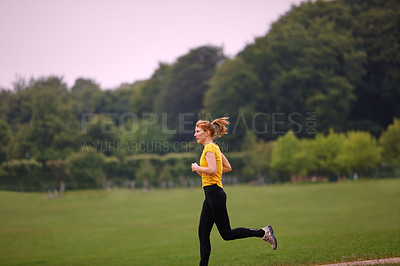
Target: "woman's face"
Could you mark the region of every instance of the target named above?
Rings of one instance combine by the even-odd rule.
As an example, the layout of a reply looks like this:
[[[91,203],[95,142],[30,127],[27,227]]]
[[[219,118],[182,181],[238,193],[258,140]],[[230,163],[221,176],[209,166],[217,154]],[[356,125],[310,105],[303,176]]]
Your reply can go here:
[[[209,132],[208,131],[204,131],[201,127],[196,127],[195,129],[195,133],[194,135],[197,141],[197,143],[204,143],[204,142],[209,135]]]

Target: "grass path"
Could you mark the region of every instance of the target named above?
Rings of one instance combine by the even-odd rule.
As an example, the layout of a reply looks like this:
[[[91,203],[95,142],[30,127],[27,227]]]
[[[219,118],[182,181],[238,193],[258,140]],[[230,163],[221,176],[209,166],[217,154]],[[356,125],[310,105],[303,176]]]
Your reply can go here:
[[[197,265],[199,257],[197,233],[197,225],[204,195],[201,188],[158,190],[147,192],[122,190],[108,192],[100,190],[90,191],[69,191],[61,198],[49,201],[43,193],[28,193],[0,192],[0,265]],[[278,249],[274,252],[262,240],[254,238],[227,242],[223,241],[214,227],[212,234],[212,250],[210,265],[313,265],[395,257],[400,257],[400,179],[386,179],[351,182],[314,184],[289,184],[258,187],[246,186],[227,186],[228,206],[232,227],[242,226],[256,228],[271,224],[278,239]]]

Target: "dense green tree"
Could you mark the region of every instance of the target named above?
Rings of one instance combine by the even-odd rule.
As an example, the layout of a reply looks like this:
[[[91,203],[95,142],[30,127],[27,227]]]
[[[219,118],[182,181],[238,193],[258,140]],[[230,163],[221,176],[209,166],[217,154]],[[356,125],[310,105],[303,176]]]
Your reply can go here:
[[[168,182],[173,180],[174,179],[173,172],[173,166],[169,164],[165,164],[161,170],[159,175],[158,178],[158,182],[159,182],[161,187],[165,188],[168,186]]]
[[[94,108],[94,112],[98,114],[115,114],[118,118],[122,114],[129,112],[131,112],[131,108],[132,102],[131,104],[132,97],[137,87],[140,87],[143,82],[142,81],[138,81],[132,84],[123,84],[115,90],[110,90],[102,91],[98,92],[93,95]]]
[[[207,91],[204,98],[204,103],[203,114],[211,115],[213,119],[224,116],[230,116],[230,135],[224,138],[234,146],[239,144],[240,140],[249,133],[248,130],[256,130],[261,127],[252,119],[257,111],[257,107],[263,104],[260,100],[262,95],[262,85],[257,76],[252,71],[250,67],[239,57],[235,59],[228,59],[218,66],[210,82],[210,87]]]
[[[223,52],[221,48],[213,46],[203,46],[192,50],[187,54],[178,58],[176,62],[172,65],[169,82],[168,86],[160,92],[160,98],[156,107],[159,113],[168,113],[168,127],[174,129],[178,129],[176,140],[189,140],[193,135],[185,132],[188,129],[184,127],[183,120],[188,124],[192,121],[192,128],[203,105],[203,98],[206,91],[209,87],[208,83],[214,72],[215,68],[224,58]],[[189,114],[184,118],[182,115]]]
[[[317,134],[314,140],[315,144],[312,152],[316,158],[316,162],[315,162],[317,169],[318,174],[326,176],[333,174],[337,174],[339,171],[339,166],[337,162],[337,158],[341,151],[341,147],[345,137],[343,134],[335,132],[331,129],[328,135],[321,134],[321,133]]]
[[[298,139],[297,149],[293,153],[292,160],[289,164],[292,174],[303,177],[306,176],[315,175],[317,172],[317,160],[315,152],[316,148],[317,150],[316,143],[312,140],[304,138],[299,140]]]
[[[167,64],[160,63],[158,69],[154,73],[150,79],[146,80],[139,84],[135,89],[132,94],[131,105],[131,111],[136,114],[139,115],[146,112],[156,112],[161,113],[163,108],[162,106],[164,95],[167,91],[167,88],[169,84],[171,66]],[[160,92],[164,92],[163,96]]]
[[[297,139],[294,134],[290,131],[285,136],[278,138],[272,153],[271,167],[285,173],[302,177],[314,175],[330,176],[332,174],[342,174],[357,173],[361,175],[371,174],[371,171],[375,170],[381,160],[380,151],[375,138],[369,132],[359,132],[353,131],[349,132],[345,135],[330,131],[329,135],[325,136],[319,133],[315,139]]]
[[[142,185],[144,189],[148,189],[151,186],[156,185],[157,181],[157,177],[162,166],[161,160],[159,155],[155,154],[141,153],[143,154],[133,155],[125,158],[125,163],[131,167],[132,167],[134,173],[135,179],[138,182]]]
[[[13,114],[6,114],[6,119],[12,121],[10,124],[14,133],[9,146],[9,158],[28,158],[32,157],[43,162],[48,159],[65,158],[70,152],[76,148],[77,122],[74,118],[72,110],[71,98],[65,85],[59,77],[49,77],[30,81],[28,85],[20,84],[13,95],[10,98],[8,111]]]
[[[88,148],[84,150],[70,155],[67,159],[67,174],[73,183],[75,187],[86,188],[100,187],[104,178],[104,173],[102,169],[103,159],[104,161],[104,155],[93,150]]]
[[[359,130],[368,130],[376,136],[392,122],[393,117],[400,117],[400,86],[400,57],[398,52],[400,40],[400,2],[395,0],[388,0],[384,1],[378,0],[354,1],[348,0],[339,0],[338,3],[344,5],[349,6],[351,11],[353,36],[360,41],[363,49],[367,55],[366,61],[364,65],[366,73],[363,76],[361,82],[357,84],[356,89],[357,101],[353,104],[350,119],[352,127]]]
[[[249,178],[253,177],[259,179],[259,182],[265,182],[270,176],[270,167],[272,155],[273,148],[275,143],[274,141],[266,142],[262,140],[257,140],[256,135],[251,131],[246,137],[242,144],[242,153],[247,162],[241,170],[244,177]]]
[[[157,177],[157,173],[154,167],[149,160],[144,160],[139,163],[139,166],[136,170],[137,181],[141,183],[144,189],[146,190],[151,186],[155,185],[155,184]]]
[[[67,161],[64,159],[56,159],[54,160],[50,160],[46,161],[45,166],[50,170],[54,180],[58,182],[60,187],[60,192],[62,195],[65,189],[68,178],[67,173]]]
[[[43,161],[50,159],[64,158],[76,148],[76,140],[77,134],[73,131],[77,129],[77,124],[74,118],[66,85],[58,77],[49,77],[51,78],[36,81],[33,85],[32,90],[32,118],[29,123],[27,131],[27,139],[31,145],[29,149],[32,157],[38,160]]]
[[[394,118],[393,122],[387,129],[387,130],[383,132],[381,136],[380,135],[379,143],[382,149],[382,156],[385,162],[390,163],[396,164],[396,165],[400,166],[400,119],[399,119]]]
[[[299,146],[299,141],[291,130],[284,135],[278,138],[272,152],[271,163],[271,167],[276,170],[280,171],[286,174],[295,174],[296,170],[293,164],[294,156]]]
[[[7,120],[7,115],[9,107],[8,104],[10,101],[10,100],[13,95],[13,93],[9,90],[0,88],[0,119]]]
[[[176,182],[180,181],[185,180],[185,177],[189,177],[191,176],[197,178],[196,174],[192,172],[190,167],[191,163],[192,163],[198,160],[200,156],[200,154],[193,152],[170,152],[170,153],[163,155],[161,159],[162,159],[162,163],[165,165],[171,165],[173,166],[172,171],[173,177],[172,181]]]
[[[21,79],[15,82],[15,86],[13,91],[2,91],[0,94],[0,110],[1,110],[0,114],[1,118],[5,120],[11,127],[14,131],[20,124],[28,123],[32,116],[32,91],[31,86],[23,79]],[[35,81],[31,80],[29,84],[31,84]]]
[[[80,78],[75,81],[75,83],[71,89],[71,96],[73,97],[76,110],[77,114],[79,119],[81,114],[82,113],[93,113],[95,109],[94,95],[101,92],[100,86],[93,80]]]
[[[118,179],[119,170],[121,166],[121,162],[118,158],[113,156],[108,156],[110,157],[105,157],[103,158],[102,167],[104,174],[103,187],[106,187],[110,181],[114,179]]]
[[[118,127],[116,127],[114,118],[106,114],[92,114],[82,121],[82,126],[81,131],[82,135],[81,137],[82,141],[81,146],[86,149],[86,148],[90,147],[94,149],[99,152],[103,153],[108,156],[112,154],[117,151],[117,144],[119,131]]]
[[[371,170],[375,169],[381,161],[380,149],[379,148],[376,140],[370,133],[366,132],[351,131],[346,134],[346,137],[343,142],[339,153],[336,159],[339,169],[343,173],[357,173],[361,175],[365,175],[370,174]]]
[[[356,1],[340,0],[336,1],[308,1],[294,7],[271,26],[271,30],[264,36],[256,39],[254,43],[246,47],[234,60],[242,58],[257,76],[262,85],[262,92],[256,95],[263,104],[259,105],[256,101],[245,101],[238,107],[253,105],[255,111],[269,114],[280,113],[289,114],[296,112],[303,114],[297,122],[305,128],[304,114],[309,111],[315,112],[318,117],[317,130],[326,132],[331,128],[338,130],[358,129],[367,130],[377,136],[383,127],[386,127],[394,116],[399,116],[400,108],[400,92],[398,87],[400,74],[398,50],[400,39],[399,21],[400,3],[396,1],[382,1],[378,0]],[[296,131],[297,124],[287,122],[282,129]],[[230,87],[230,81],[225,82],[224,87]],[[237,100],[232,97],[232,104]],[[272,135],[266,138],[277,137]],[[270,118],[266,117],[269,123]]]
[[[14,135],[12,136],[8,145],[7,158],[10,159],[19,159],[24,158],[28,159],[32,156],[30,156],[30,151],[32,144],[29,140],[29,125],[27,124],[18,124]]]
[[[171,151],[169,142],[174,135],[174,131],[171,131],[162,126],[159,115],[151,112],[151,116],[141,120],[137,119],[131,119],[121,126],[119,128],[117,137],[119,141],[119,151],[124,154],[149,153],[154,153],[163,154]]]
[[[156,95],[155,94],[151,95],[149,91],[152,89],[150,80],[145,81],[139,86],[136,87],[132,94],[131,105],[131,111],[136,114],[140,114],[140,113],[153,111],[152,108],[153,107],[152,103]]]
[[[316,1],[303,3],[286,14],[273,24],[269,33],[264,37],[257,39],[255,44],[248,46],[241,54],[248,64],[252,65],[263,84],[265,104],[259,111],[270,113],[279,112],[287,114],[294,112],[304,114],[309,111],[317,112],[318,116],[318,130],[327,130],[329,126],[337,129],[344,129],[344,122],[351,112],[351,104],[355,99],[354,88],[365,73],[363,66],[365,59],[365,52],[359,49],[358,39],[353,38],[351,28],[351,16],[348,7],[334,1],[330,2]],[[286,129],[294,129],[292,124],[287,124]],[[303,126],[305,122],[300,120]]]
[[[245,108],[250,104],[249,108],[255,110],[257,101],[261,90],[262,85],[257,76],[252,71],[250,67],[239,57],[235,59],[227,59],[217,67],[215,73],[210,81],[210,87],[207,91],[204,98],[204,112],[209,112],[217,116],[223,116],[226,112],[230,115],[238,114],[240,108]]]
[[[7,158],[7,148],[8,144],[11,139],[11,135],[12,133],[10,128],[7,122],[1,119],[0,120],[0,163],[6,160]]]
[[[40,179],[42,167],[42,164],[37,161],[33,159],[18,159],[14,160],[10,160],[4,163],[3,163],[2,167],[12,179],[7,185],[11,187],[14,190],[19,190],[28,191],[40,189],[42,185]]]

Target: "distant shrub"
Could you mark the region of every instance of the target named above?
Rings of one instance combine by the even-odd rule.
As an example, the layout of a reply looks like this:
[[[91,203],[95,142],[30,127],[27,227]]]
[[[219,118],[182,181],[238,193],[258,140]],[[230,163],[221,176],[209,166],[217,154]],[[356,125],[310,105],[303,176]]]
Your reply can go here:
[[[379,143],[382,148],[382,156],[385,162],[399,166],[400,166],[400,119],[394,119],[393,124],[389,125],[386,131],[383,132],[379,140]]]
[[[73,183],[73,186],[79,188],[100,187],[104,178],[104,173],[102,167],[104,160],[104,155],[101,154],[93,150],[86,151],[82,151],[71,155],[67,158],[67,174]]]
[[[22,190],[27,191],[39,189],[42,187],[41,180],[42,168],[42,164],[37,161],[33,159],[16,159],[14,160],[10,160],[5,162],[1,165],[2,171],[0,183],[3,186],[8,189],[15,190]]]

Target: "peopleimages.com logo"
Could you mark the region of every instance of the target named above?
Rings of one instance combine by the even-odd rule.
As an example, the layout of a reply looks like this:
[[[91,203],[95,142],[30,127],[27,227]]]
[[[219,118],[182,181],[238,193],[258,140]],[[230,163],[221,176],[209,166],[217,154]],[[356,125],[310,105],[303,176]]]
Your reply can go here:
[[[100,126],[101,134],[134,134],[139,131],[143,134],[149,133],[151,127],[159,126],[162,134],[176,135],[174,134],[193,134],[196,121],[201,119],[211,121],[217,118],[209,113],[204,114],[196,113],[180,113],[177,115],[173,115],[166,113],[143,113],[139,115],[135,113],[127,112],[121,114],[113,113],[103,113],[99,114],[93,113],[82,113],[81,126],[81,133],[86,134],[91,126]],[[307,112],[303,113],[297,112],[285,113],[281,112],[271,113],[265,113],[259,112],[251,115],[240,113],[234,116],[231,116],[229,128],[229,134],[235,134],[240,128],[248,133],[251,131],[259,135],[265,134],[280,135],[284,135],[288,129],[292,130],[294,134],[303,134],[312,135],[316,134],[317,120],[317,116],[316,112]],[[175,122],[173,127],[170,125],[172,118]],[[229,117],[229,114],[222,115]],[[130,120],[130,126],[127,125]]]

